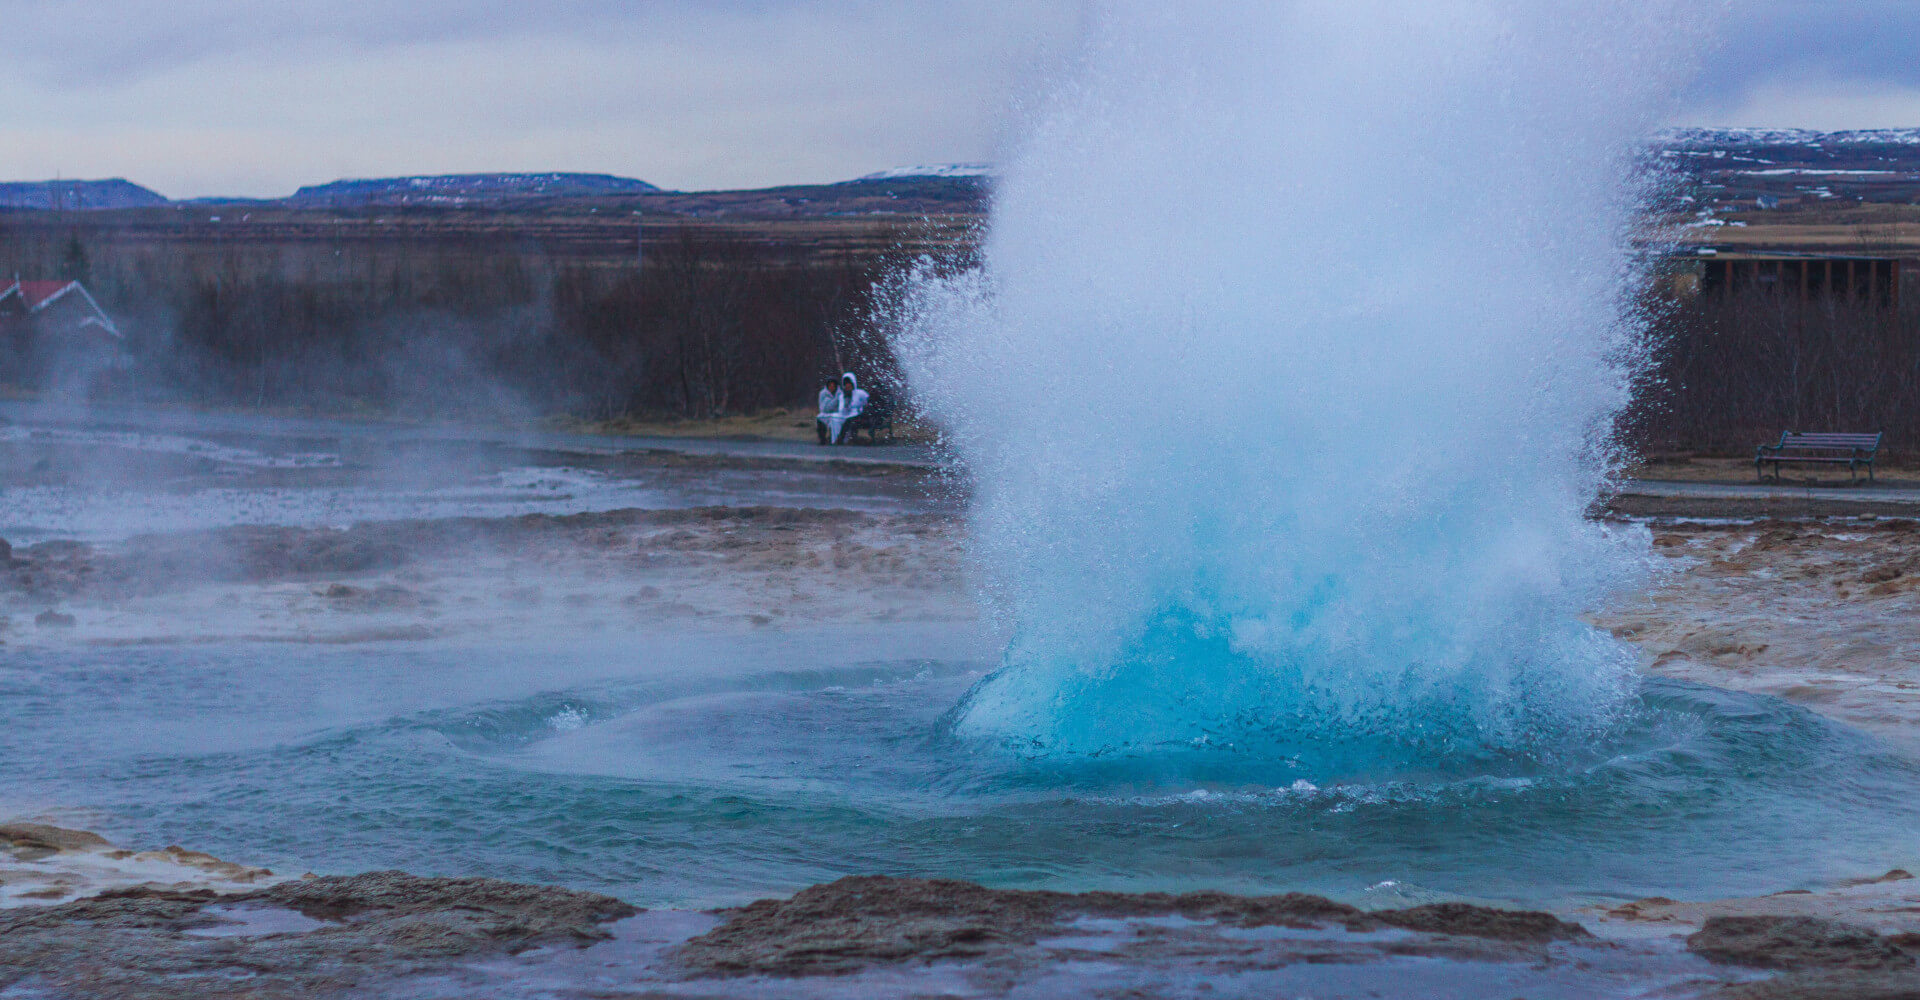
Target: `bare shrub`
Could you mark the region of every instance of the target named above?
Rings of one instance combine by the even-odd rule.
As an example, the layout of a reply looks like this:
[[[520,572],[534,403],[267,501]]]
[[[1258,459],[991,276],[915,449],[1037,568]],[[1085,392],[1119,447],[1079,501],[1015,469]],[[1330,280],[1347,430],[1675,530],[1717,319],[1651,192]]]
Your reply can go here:
[[[688,226],[663,225],[649,232],[644,268],[626,260],[572,257],[502,237],[490,241],[243,243],[214,246],[122,240],[87,251],[93,292],[127,333],[136,361],[127,394],[223,405],[453,417],[550,415],[707,417],[811,404],[821,376],[852,368],[892,370],[883,342],[866,329],[874,281],[887,265],[881,254],[801,255]],[[32,230],[0,233],[0,260],[29,278],[58,271],[71,247]]]

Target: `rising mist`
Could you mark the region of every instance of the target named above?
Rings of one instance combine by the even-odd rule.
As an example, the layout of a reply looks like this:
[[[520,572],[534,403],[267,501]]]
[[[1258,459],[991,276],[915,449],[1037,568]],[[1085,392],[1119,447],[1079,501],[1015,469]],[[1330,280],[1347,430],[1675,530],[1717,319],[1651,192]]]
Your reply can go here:
[[[997,193],[982,269],[957,276],[917,275],[899,319],[906,374],[976,482],[975,548],[1015,634],[1002,670],[977,687],[955,716],[957,731],[1029,750],[1082,754],[1293,738],[1509,746],[1603,723],[1631,685],[1631,655],[1579,617],[1636,575],[1641,542],[1584,516],[1616,463],[1608,429],[1627,398],[1644,327],[1626,303],[1635,265],[1625,240],[1638,195],[1632,152],[1658,116],[1706,25],[1689,3],[1557,4],[1455,0],[1439,3],[1106,4],[1078,67],[1035,107]]]

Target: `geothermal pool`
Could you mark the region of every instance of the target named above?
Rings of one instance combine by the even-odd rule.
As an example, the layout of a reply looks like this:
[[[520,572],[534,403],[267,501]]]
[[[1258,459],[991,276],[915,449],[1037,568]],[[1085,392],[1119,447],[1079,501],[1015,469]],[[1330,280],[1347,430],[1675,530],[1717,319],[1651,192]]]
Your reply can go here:
[[[952,877],[1016,887],[1316,892],[1376,904],[1463,897],[1545,904],[1652,896],[1710,898],[1819,887],[1911,857],[1920,846],[1919,767],[1869,738],[1774,699],[1661,680],[1646,681],[1630,720],[1601,742],[1557,761],[1475,758],[1386,771],[1222,749],[1192,755],[1051,765],[955,741],[942,719],[985,667],[970,629],[895,626],[807,630],[776,636],[629,637],[618,641],[475,646],[454,642],[376,643],[344,648],[274,645],[10,651],[0,671],[0,812],[51,816],[131,845],[177,844],[282,871],[352,872],[392,867],[423,874],[482,875],[606,891],[650,908],[730,905],[855,873]]]

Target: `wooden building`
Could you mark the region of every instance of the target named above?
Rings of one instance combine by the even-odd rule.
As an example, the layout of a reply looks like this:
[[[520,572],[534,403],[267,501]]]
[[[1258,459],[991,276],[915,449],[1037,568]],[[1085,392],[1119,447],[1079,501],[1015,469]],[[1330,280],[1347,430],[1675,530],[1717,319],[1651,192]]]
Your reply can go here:
[[[130,357],[121,331],[79,281],[15,281],[0,290],[0,382],[20,386],[39,386],[58,371],[92,374],[126,368]]]
[[[1736,294],[1753,290],[1768,291],[1805,300],[1829,297],[1872,303],[1891,308],[1899,306],[1904,263],[1897,258],[1821,253],[1720,252],[1700,254],[1693,262],[1698,266],[1685,268],[1681,273],[1695,275],[1695,290],[1702,295]]]

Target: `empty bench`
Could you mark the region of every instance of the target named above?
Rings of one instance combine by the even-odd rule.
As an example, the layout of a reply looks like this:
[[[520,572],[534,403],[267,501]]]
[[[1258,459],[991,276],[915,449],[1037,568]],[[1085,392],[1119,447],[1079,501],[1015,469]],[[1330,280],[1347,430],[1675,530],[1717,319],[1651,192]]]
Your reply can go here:
[[[1864,468],[1870,482],[1874,476],[1874,464],[1882,437],[1882,433],[1806,433],[1784,432],[1778,444],[1758,446],[1756,457],[1756,475],[1764,479],[1766,466],[1771,463],[1774,478],[1779,479],[1781,464],[1847,465],[1851,481],[1857,481],[1858,470]]]

